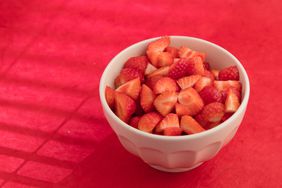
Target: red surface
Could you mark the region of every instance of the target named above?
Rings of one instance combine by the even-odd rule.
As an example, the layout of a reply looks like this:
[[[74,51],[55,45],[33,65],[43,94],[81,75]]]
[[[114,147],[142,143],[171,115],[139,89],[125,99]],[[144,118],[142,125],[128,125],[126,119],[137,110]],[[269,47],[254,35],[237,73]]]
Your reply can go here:
[[[280,76],[282,69],[280,64],[282,40],[282,16],[281,12],[282,4],[280,0],[258,1],[229,0],[225,1],[172,1],[139,1],[119,0],[115,1],[63,0],[44,1],[38,0],[12,0],[0,2],[0,183],[5,187],[158,187],[282,187],[282,147],[281,94],[282,90]],[[186,173],[172,174],[157,171],[149,167],[140,160],[124,150],[104,118],[101,109],[98,93],[99,78],[110,59],[125,47],[144,39],[162,35],[183,35],[199,37],[221,45],[241,60],[249,75],[251,83],[251,95],[248,109],[243,123],[234,139],[213,159],[194,170]]]

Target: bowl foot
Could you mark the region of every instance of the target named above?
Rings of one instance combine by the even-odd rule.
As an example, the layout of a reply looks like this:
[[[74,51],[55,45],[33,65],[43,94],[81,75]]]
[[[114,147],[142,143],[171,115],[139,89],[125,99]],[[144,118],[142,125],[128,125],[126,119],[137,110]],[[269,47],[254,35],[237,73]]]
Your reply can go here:
[[[191,170],[201,165],[203,162],[201,162],[191,167],[187,168],[167,168],[155,165],[149,165],[153,168],[161,171],[174,173],[179,172],[183,172]]]

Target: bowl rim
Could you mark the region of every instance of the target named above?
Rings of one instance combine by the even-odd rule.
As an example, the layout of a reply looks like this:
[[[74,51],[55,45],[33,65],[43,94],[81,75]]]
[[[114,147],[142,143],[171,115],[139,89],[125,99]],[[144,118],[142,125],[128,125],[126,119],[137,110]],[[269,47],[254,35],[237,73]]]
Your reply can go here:
[[[215,48],[217,48],[221,51],[229,56],[233,59],[241,73],[244,79],[240,82],[245,82],[245,93],[242,101],[237,111],[228,119],[222,123],[215,127],[196,134],[177,136],[172,136],[160,135],[144,132],[135,128],[120,120],[110,108],[107,103],[105,97],[105,93],[104,88],[105,90],[106,85],[104,84],[106,79],[105,74],[109,71],[111,67],[119,56],[124,53],[128,50],[136,46],[153,41],[161,37],[156,37],[143,40],[133,44],[121,51],[116,55],[111,60],[106,67],[100,79],[99,88],[100,100],[102,104],[103,109],[121,126],[122,126],[135,134],[153,139],[164,140],[174,140],[174,141],[195,139],[207,136],[219,131],[228,125],[237,118],[238,118],[239,114],[243,113],[247,106],[249,98],[250,92],[250,84],[249,79],[247,73],[245,69],[239,60],[232,54],[228,51],[222,47],[216,44],[200,38],[185,36],[180,36],[170,35],[171,40],[176,39],[186,39],[195,40],[210,45]]]

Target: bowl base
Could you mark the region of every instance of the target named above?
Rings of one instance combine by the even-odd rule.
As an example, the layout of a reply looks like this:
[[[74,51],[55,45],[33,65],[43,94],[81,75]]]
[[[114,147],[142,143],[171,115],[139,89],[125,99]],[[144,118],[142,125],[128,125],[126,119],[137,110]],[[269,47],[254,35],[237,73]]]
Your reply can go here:
[[[201,165],[203,162],[201,162],[189,168],[165,168],[160,166],[154,165],[149,165],[153,168],[161,171],[175,173],[179,172],[183,172],[191,170]]]

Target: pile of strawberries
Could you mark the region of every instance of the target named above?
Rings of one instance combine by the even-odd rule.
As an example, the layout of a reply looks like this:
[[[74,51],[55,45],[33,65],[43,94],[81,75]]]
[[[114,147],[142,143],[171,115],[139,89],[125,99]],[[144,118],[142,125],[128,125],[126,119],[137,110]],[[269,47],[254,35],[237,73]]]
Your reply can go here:
[[[107,86],[105,93],[107,102],[110,107],[121,120],[142,131],[156,134],[173,136],[198,133],[216,126],[230,117],[239,108],[241,100],[241,84],[239,80],[239,72],[236,66],[232,66],[219,70],[211,69],[209,63],[205,61],[205,54],[191,49],[184,46],[178,48],[170,46],[170,37],[163,37],[150,43],[144,56],[132,57],[127,60],[119,74],[114,81],[115,85],[115,89]]]

